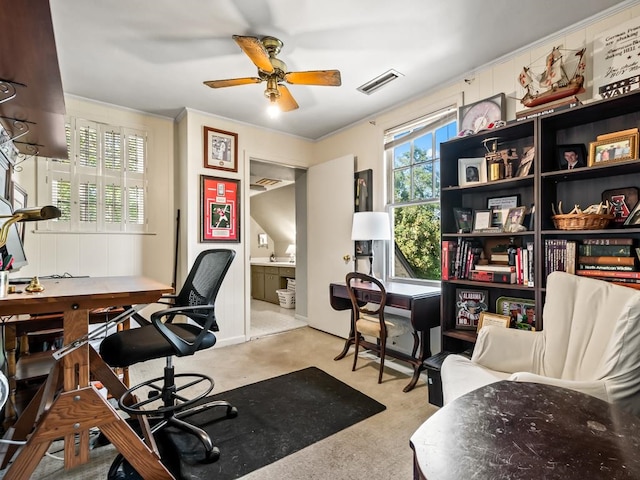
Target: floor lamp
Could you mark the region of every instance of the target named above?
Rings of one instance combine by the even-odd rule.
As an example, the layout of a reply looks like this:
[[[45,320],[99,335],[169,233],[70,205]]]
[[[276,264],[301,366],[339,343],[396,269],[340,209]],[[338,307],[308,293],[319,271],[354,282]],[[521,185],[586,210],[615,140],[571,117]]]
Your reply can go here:
[[[372,241],[369,256],[369,260],[370,266],[369,275],[373,277],[373,262],[374,258],[373,245],[373,241],[378,240],[390,240],[390,234],[389,215],[385,212],[356,212],[353,217],[352,232],[351,239],[354,241]]]

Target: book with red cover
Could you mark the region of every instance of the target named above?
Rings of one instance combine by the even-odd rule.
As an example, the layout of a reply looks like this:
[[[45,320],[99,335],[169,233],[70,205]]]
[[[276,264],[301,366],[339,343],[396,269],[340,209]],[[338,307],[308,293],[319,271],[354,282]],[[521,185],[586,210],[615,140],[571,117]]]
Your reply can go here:
[[[595,270],[579,270],[575,273],[580,276],[586,276],[598,278],[598,277],[615,278],[629,278],[640,279],[640,272],[636,271],[617,271]]]
[[[635,258],[630,256],[579,256],[578,259],[579,263],[583,264],[602,265],[617,265],[634,266],[636,262]]]
[[[516,283],[516,273],[493,272],[476,270],[471,270],[470,275],[470,279],[474,281],[501,283],[513,284]]]

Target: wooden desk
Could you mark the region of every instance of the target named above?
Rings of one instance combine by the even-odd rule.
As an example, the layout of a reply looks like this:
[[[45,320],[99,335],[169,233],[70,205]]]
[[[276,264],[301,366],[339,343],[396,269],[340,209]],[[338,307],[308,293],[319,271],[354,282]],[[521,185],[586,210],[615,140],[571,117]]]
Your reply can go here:
[[[430,343],[430,329],[440,325],[440,288],[393,282],[384,284],[387,291],[387,306],[409,311],[411,324],[418,333],[420,342],[418,350],[418,356],[414,357],[387,347],[386,354],[411,364],[414,370],[413,376],[410,382],[402,391],[407,392],[415,387],[421,371],[425,369],[423,361],[431,356]],[[330,283],[330,302],[332,307],[337,310],[351,310],[351,324],[349,336],[345,343],[343,350],[334,360],[340,360],[346,355],[350,347],[355,341],[354,319],[351,304],[345,283]],[[363,302],[380,303],[380,292],[377,287],[369,282],[358,282],[356,288],[356,297]],[[366,349],[366,342],[361,343]]]
[[[414,480],[455,480],[467,478],[508,478],[514,480],[556,479],[561,480],[616,479],[640,479],[640,418],[599,399],[579,392],[549,385],[506,381],[500,381],[473,391],[446,405],[426,421],[411,437],[410,444],[414,452]]]
[[[98,427],[144,478],[174,479],[155,453],[138,436],[90,383],[90,374],[104,384],[116,398],[125,391],[125,386],[89,345],[85,344],[62,358],[51,372],[45,385],[17,422],[14,439],[24,439],[36,419],[35,429],[6,473],[4,479],[28,479],[53,440],[64,437],[65,469],[85,463],[89,460],[89,428]],[[0,315],[33,314],[64,311],[63,330],[66,345],[88,333],[89,310],[103,307],[154,303],[162,294],[173,292],[172,288],[152,280],[141,277],[121,277],[67,278],[43,280],[44,291],[40,293],[11,294],[8,298],[0,300]],[[61,382],[63,393],[53,396]]]

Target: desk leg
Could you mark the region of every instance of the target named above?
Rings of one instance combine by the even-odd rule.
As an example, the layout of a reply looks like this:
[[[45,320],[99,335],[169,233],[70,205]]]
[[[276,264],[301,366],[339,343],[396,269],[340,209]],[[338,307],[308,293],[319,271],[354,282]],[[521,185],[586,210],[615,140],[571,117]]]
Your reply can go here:
[[[345,344],[342,351],[339,355],[334,358],[334,361],[337,361],[345,357],[349,350],[350,346],[355,344],[355,337],[354,314],[351,308],[350,321],[350,330],[349,335],[345,342]]]
[[[419,378],[420,374],[425,368],[423,364],[425,359],[431,356],[430,345],[430,333],[428,329],[427,331],[418,331],[419,339],[419,355],[417,359],[411,362],[414,368],[414,372],[411,380],[407,386],[403,390],[404,393],[408,392],[414,388]]]
[[[61,393],[56,399],[51,407],[42,417],[32,435],[6,474],[5,479],[20,479],[28,480],[52,442],[62,435],[67,438],[95,426],[100,427],[107,437],[144,478],[163,480],[176,480],[160,461],[159,457],[142,442],[131,428],[92,386],[70,391]]]
[[[16,326],[12,324],[6,324],[3,329],[4,335],[4,348],[6,353],[7,371],[7,377],[9,388],[9,395],[5,405],[5,417],[3,425],[6,431],[16,420],[17,416],[17,412],[15,408],[16,400],[16,351],[17,345],[16,330]]]

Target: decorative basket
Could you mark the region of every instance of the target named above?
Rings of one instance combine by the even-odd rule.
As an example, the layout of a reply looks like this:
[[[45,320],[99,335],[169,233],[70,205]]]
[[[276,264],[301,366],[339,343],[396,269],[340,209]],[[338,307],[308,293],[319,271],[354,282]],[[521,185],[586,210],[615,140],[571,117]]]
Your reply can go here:
[[[555,227],[560,230],[596,230],[606,228],[610,221],[615,218],[614,215],[596,214],[562,214],[552,216]]]

